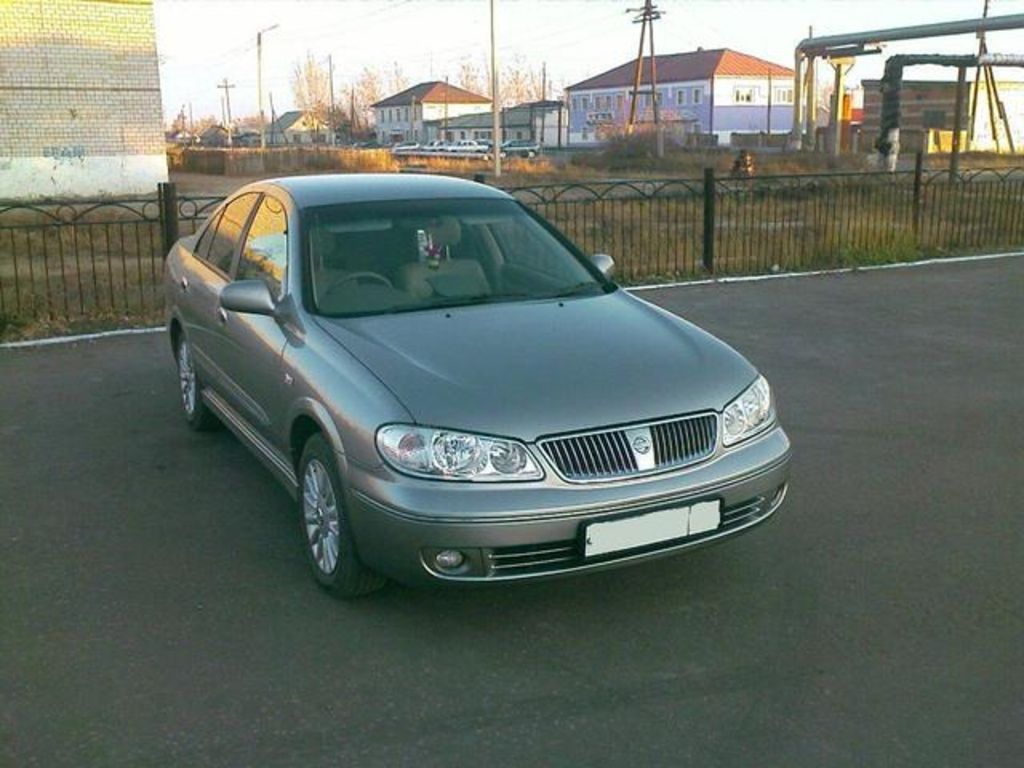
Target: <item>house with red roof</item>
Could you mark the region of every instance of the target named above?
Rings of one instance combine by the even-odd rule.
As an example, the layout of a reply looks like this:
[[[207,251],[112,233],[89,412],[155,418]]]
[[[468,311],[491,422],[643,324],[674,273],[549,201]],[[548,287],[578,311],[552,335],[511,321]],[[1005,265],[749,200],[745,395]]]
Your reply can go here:
[[[720,144],[728,144],[731,133],[787,133],[791,127],[793,104],[793,70],[757,57],[728,49],[699,50],[654,56],[659,117],[674,136],[690,133],[714,134]],[[625,130],[629,117],[631,96],[635,75],[635,59],[566,88],[569,110],[569,145],[595,144]],[[636,113],[637,126],[654,125],[654,102],[651,97],[652,57],[644,57]]]
[[[491,111],[491,99],[441,81],[428,81],[413,86],[371,105],[375,116],[377,138],[380,143],[387,144],[408,141],[426,141],[426,132],[424,122],[443,121],[465,115]]]

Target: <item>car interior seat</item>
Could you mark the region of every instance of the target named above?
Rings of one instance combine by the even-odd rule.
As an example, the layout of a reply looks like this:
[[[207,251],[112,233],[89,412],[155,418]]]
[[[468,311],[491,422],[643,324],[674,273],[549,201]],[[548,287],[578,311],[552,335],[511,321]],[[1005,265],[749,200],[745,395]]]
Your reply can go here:
[[[398,269],[396,281],[398,287],[421,299],[437,296],[448,298],[467,296],[489,295],[493,290],[480,263],[474,259],[450,257],[458,250],[462,234],[460,223],[454,216],[441,216],[425,230],[433,246],[433,258],[404,264]]]

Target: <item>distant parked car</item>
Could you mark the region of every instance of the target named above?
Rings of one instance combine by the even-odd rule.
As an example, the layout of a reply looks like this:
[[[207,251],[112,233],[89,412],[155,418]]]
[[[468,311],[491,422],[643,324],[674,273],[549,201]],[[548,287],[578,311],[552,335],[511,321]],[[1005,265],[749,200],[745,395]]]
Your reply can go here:
[[[420,144],[417,142],[412,141],[408,142],[403,142],[393,145],[391,149],[392,154],[405,154],[412,153],[420,149]]]
[[[485,156],[489,154],[491,150],[489,146],[481,141],[469,139],[462,139],[446,147],[449,153],[461,155],[468,155]]]
[[[438,139],[426,143],[419,149],[423,152],[434,153],[444,152],[447,151],[448,146],[447,142]]]
[[[515,139],[503,142],[502,147],[502,152],[509,156],[519,156],[531,158],[535,157],[541,153],[541,148],[535,141]]]
[[[621,289],[609,278],[614,264],[608,255],[589,256],[513,197],[492,187],[444,177],[386,174],[305,176],[253,183],[228,198],[197,233],[179,240],[165,261],[169,340],[176,358],[183,416],[197,431],[223,421],[257,455],[295,498],[303,546],[315,579],[337,595],[349,596],[373,590],[388,576],[407,583],[502,582],[586,572],[644,560],[729,538],[768,519],[784,501],[791,445],[777,419],[770,385],[744,357],[705,332]],[[243,530],[248,509],[232,508],[227,487],[210,490],[211,513],[232,516]]]

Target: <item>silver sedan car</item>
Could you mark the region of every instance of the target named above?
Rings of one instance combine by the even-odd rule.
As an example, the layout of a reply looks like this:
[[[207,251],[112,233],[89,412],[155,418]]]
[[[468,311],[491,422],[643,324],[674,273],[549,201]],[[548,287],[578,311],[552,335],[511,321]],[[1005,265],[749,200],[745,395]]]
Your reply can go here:
[[[489,583],[585,572],[644,560],[731,537],[769,518],[785,497],[791,444],[778,422],[769,383],[740,354],[697,327],[622,290],[610,278],[612,259],[605,255],[586,256],[552,226],[498,189],[458,179],[408,175],[344,175],[278,179],[244,186],[223,203],[196,234],[178,241],[166,260],[167,327],[178,368],[185,419],[197,431],[225,423],[296,498],[303,544],[316,581],[337,595],[352,596],[374,590],[389,577],[405,583]]]

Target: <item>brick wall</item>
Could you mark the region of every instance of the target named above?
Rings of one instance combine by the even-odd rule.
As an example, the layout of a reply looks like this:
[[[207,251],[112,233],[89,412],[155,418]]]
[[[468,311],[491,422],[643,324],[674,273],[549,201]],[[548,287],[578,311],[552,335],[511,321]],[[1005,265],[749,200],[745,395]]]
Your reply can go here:
[[[96,173],[109,174],[141,157],[150,168],[157,168],[156,156],[164,156],[163,125],[152,0],[0,0],[0,191],[3,197],[23,197],[13,185],[25,183],[25,173],[5,175],[3,171],[26,166],[19,158],[54,171],[54,186],[73,194],[74,176],[90,176],[86,187],[100,186],[111,192],[134,190],[120,189],[116,178],[93,179]]]

